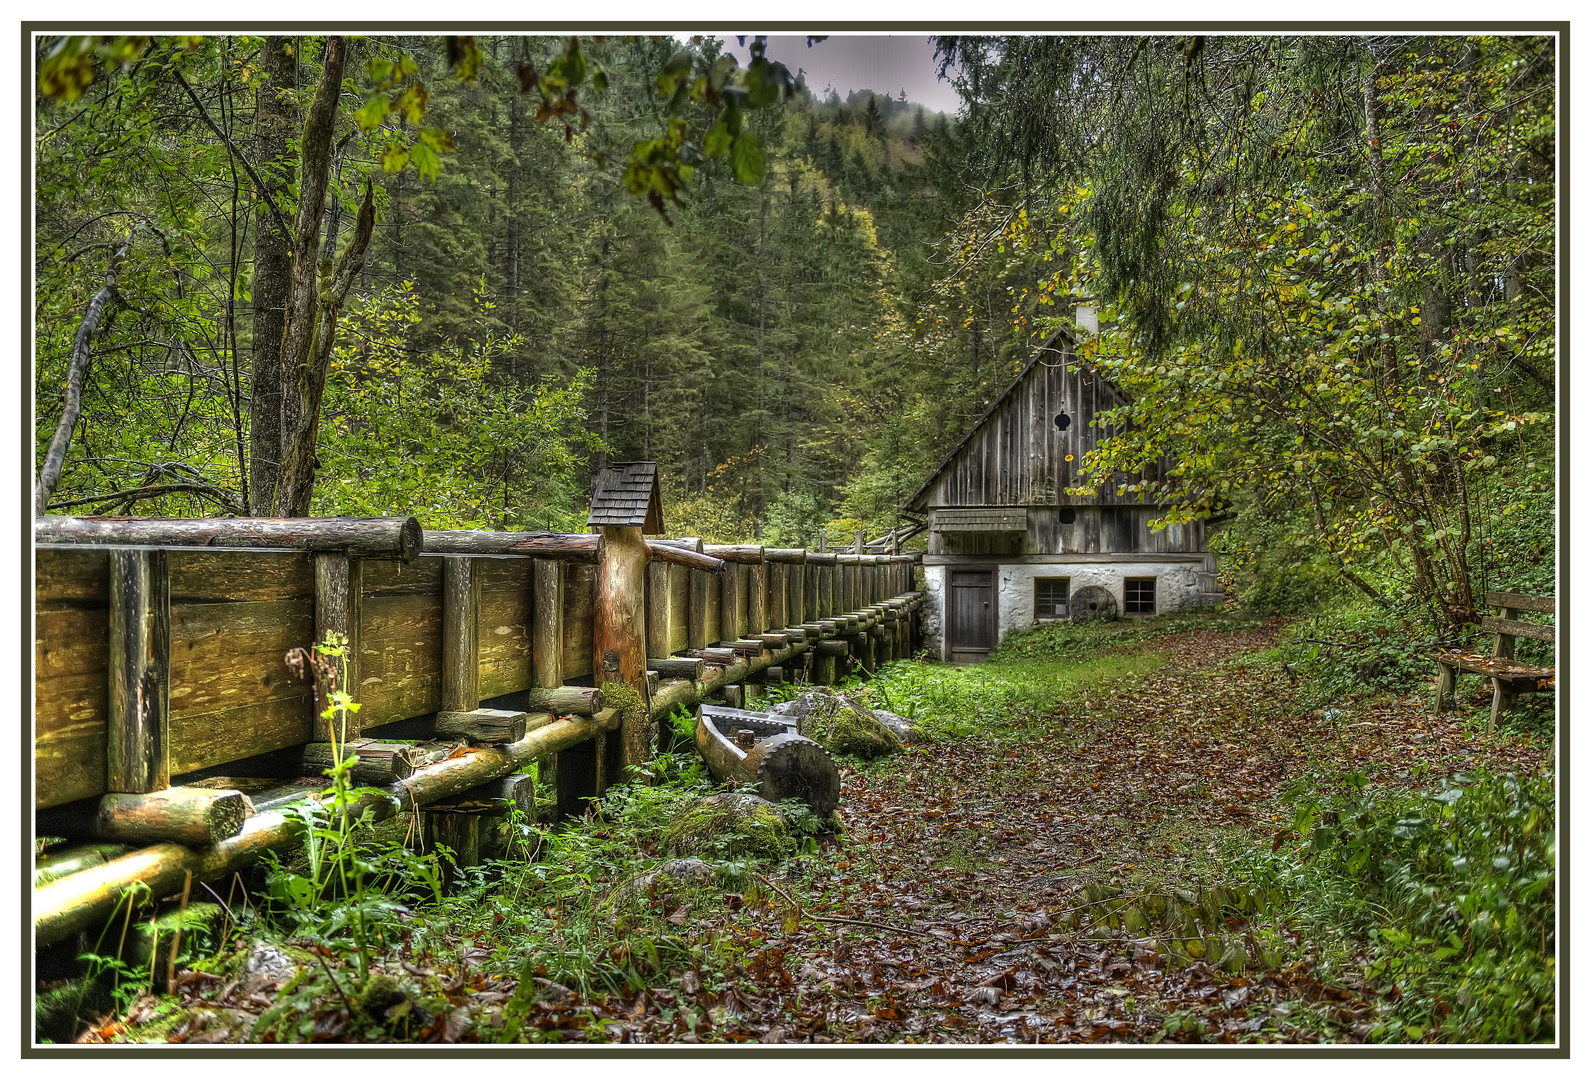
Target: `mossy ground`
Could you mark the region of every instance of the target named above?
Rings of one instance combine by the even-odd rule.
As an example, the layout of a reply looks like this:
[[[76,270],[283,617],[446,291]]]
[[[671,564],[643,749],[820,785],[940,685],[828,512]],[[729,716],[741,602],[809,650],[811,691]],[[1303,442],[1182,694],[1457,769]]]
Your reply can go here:
[[[790,854],[796,846],[786,822],[775,805],[751,794],[727,793],[702,799],[688,807],[670,823],[662,835],[662,848],[669,854],[678,856],[699,855],[729,859],[780,859]]]

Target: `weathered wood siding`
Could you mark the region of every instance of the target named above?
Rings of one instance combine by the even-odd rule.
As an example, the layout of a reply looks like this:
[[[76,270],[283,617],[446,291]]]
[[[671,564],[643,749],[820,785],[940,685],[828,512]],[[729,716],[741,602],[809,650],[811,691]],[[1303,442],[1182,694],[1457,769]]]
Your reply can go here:
[[[363,727],[372,727],[440,709],[442,658],[442,556],[425,555],[407,564],[395,559],[371,559],[364,562],[364,597],[360,623],[361,685],[356,696],[362,704],[360,720]]]
[[[481,578],[481,594],[477,612],[476,635],[479,651],[479,686],[482,699],[510,693],[530,687],[533,682],[531,623],[533,615],[533,561],[504,556],[500,558],[476,558],[473,571]]]
[[[109,555],[104,549],[41,549],[36,553],[35,626],[35,704],[34,723],[36,788],[35,805],[41,809],[104,792],[108,719],[108,653]]]
[[[1127,402],[1123,395],[1106,381],[1078,364],[1067,346],[1047,352],[1030,366],[944,466],[932,486],[912,505],[924,507],[1137,505],[1136,495],[1116,495],[1114,484],[1104,486],[1096,498],[1067,496],[1086,455],[1115,432],[1110,426],[1093,427],[1098,415]],[[1069,417],[1064,430],[1056,424],[1058,415]],[[1168,465],[1163,460],[1150,476]]]
[[[565,570],[564,611],[563,674],[566,682],[592,674],[593,670],[592,638],[594,619],[595,581],[595,566],[590,564],[570,563]]]
[[[303,552],[170,550],[170,769],[176,774],[309,740],[314,708],[310,687],[291,681],[284,658],[290,648],[310,644],[314,636],[314,557]],[[105,790],[108,691],[108,555],[104,549],[40,548],[36,554],[35,805],[44,808],[100,794]]]
[[[1028,507],[1026,532],[994,533],[944,532],[930,529],[929,554],[983,556],[1096,553],[1192,553],[1205,551],[1203,523],[1198,521],[1155,531],[1148,523],[1164,513],[1156,506],[1070,506],[1074,521],[1062,523],[1062,507]]]

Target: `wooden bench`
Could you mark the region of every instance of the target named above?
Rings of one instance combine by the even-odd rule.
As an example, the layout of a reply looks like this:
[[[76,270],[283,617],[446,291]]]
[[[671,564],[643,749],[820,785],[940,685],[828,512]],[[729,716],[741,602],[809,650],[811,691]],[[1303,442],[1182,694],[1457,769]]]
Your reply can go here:
[[[1519,694],[1555,690],[1555,667],[1535,667],[1514,662],[1516,638],[1521,637],[1555,643],[1555,626],[1523,622],[1516,617],[1522,611],[1555,613],[1555,599],[1510,592],[1488,592],[1487,604],[1501,610],[1498,618],[1486,617],[1481,620],[1481,629],[1496,634],[1491,656],[1457,651],[1441,651],[1431,654],[1439,669],[1436,703],[1437,712],[1453,707],[1457,672],[1461,670],[1481,674],[1489,678],[1493,685],[1493,700],[1487,733],[1493,732],[1499,715],[1514,704]]]

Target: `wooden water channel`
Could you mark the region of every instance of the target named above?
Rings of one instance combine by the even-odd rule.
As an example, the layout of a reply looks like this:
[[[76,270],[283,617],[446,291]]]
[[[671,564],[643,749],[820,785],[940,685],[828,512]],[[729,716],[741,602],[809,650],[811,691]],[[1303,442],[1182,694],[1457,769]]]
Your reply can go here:
[[[35,807],[37,834],[132,845],[125,853],[40,885],[32,894],[36,945],[46,945],[106,919],[130,890],[159,899],[195,882],[225,877],[267,851],[295,847],[299,828],[278,800],[262,799],[252,814],[228,778],[317,776],[335,735],[319,714],[313,680],[294,676],[287,655],[336,631],[349,639],[347,685],[361,707],[341,734],[359,755],[360,781],[384,789],[366,800],[377,818],[502,790],[504,780],[535,761],[554,765],[560,809],[571,813],[653,752],[658,719],[709,698],[738,706],[743,684],[797,678],[829,684],[847,655],[869,668],[914,649],[920,595],[913,585],[915,556],[705,545],[695,539],[646,539],[637,524],[594,525],[592,534],[423,531],[414,518],[172,521],[46,517],[36,522]]]

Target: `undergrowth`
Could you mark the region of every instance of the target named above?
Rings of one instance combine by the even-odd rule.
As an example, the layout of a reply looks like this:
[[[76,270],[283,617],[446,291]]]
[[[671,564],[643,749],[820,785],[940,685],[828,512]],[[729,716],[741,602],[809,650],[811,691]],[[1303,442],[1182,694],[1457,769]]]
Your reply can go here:
[[[1363,773],[1352,773],[1332,781],[1309,775],[1294,783],[1285,796],[1295,807],[1295,832],[1308,841],[1256,857],[1244,872],[1251,881],[1292,898],[1292,917],[1315,940],[1350,958],[1383,993],[1384,1013],[1370,1034],[1378,1042],[1447,1041],[1510,1043],[1552,1041],[1555,1027],[1555,905],[1556,839],[1552,778],[1476,773],[1444,779],[1427,793],[1368,791]]]

